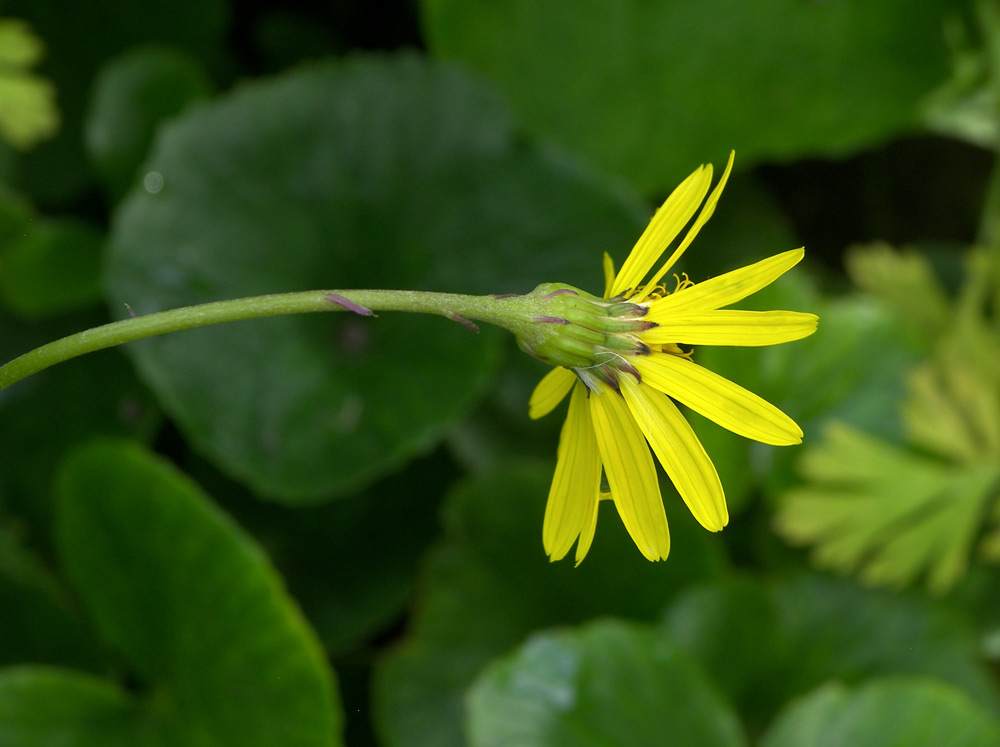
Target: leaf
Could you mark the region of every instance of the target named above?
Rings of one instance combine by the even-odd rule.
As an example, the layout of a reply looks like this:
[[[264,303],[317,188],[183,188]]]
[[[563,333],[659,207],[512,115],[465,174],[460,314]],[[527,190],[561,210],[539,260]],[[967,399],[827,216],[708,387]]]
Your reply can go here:
[[[81,447],[68,458],[58,477],[59,512],[56,528],[61,563],[107,644],[119,652],[141,683],[140,692],[166,734],[177,734],[190,743],[229,745],[334,745],[341,721],[334,682],[323,652],[260,549],[210,503],[197,489],[171,467],[135,445],[104,440]]]
[[[197,60],[173,48],[152,46],[131,50],[104,66],[97,77],[84,125],[84,137],[88,153],[112,198],[119,199],[137,178],[140,165],[147,153],[157,125],[195,101],[207,98],[211,91],[211,84]]]
[[[454,70],[402,56],[319,65],[244,87],[216,103],[193,109],[163,130],[145,167],[163,176],[162,191],[135,190],[117,212],[105,283],[114,308],[127,301],[138,314],[222,298],[323,287],[383,287],[479,293],[528,291],[549,275],[572,283],[599,276],[599,256],[606,246],[627,245],[641,230],[640,205],[558,156],[522,142],[494,93]],[[282,500],[307,502],[358,489],[431,448],[483,393],[499,353],[497,330],[486,329],[477,337],[461,326],[434,319],[387,314],[371,320],[332,314],[266,320],[151,339],[129,349],[141,373],[194,447],[256,492]]]
[[[87,197],[87,190],[92,188],[92,174],[87,163],[82,134],[82,124],[96,73],[104,62],[139,44],[155,42],[173,45],[205,59],[218,59],[228,28],[229,4],[223,0],[148,0],[140,5],[111,0],[91,0],[86,3],[66,3],[59,0],[10,0],[4,4],[4,15],[26,19],[45,43],[47,51],[41,70],[55,86],[63,119],[59,135],[19,160],[19,186],[28,191],[42,204],[73,205]]]
[[[101,299],[99,267],[105,235],[95,226],[82,220],[49,218],[36,221],[17,239],[10,241],[0,252],[0,293],[6,306],[20,316],[28,319],[56,315],[97,305]]]
[[[806,483],[787,492],[776,518],[779,531],[791,541],[814,546],[813,556],[817,563],[840,570],[857,571],[870,582],[903,585],[925,572],[931,591],[945,592],[964,576],[973,545],[997,496],[1000,474],[1000,348],[983,312],[990,285],[985,264],[977,274],[970,271],[947,329],[940,328],[932,356],[908,374],[908,393],[902,409],[908,438],[918,449],[911,451],[841,424],[830,424],[824,442],[808,447],[800,463]]]
[[[439,531],[437,511],[447,485],[454,480],[458,469],[439,449],[429,457],[413,461],[405,470],[382,479],[348,501],[334,501],[318,506],[294,508],[253,500],[246,490],[220,478],[219,473],[203,468],[192,474],[215,497],[227,496],[226,506],[246,529],[264,545],[331,657],[348,656],[398,624],[412,598],[419,559]]]
[[[537,634],[515,653],[493,663],[480,675],[469,694],[468,736],[473,747],[485,747],[516,744],[524,747],[564,745],[664,745],[741,745],[745,742],[736,712],[725,702],[694,660],[666,635],[636,624],[608,619],[573,630]]]
[[[4,184],[0,182],[0,250],[4,249],[10,242],[19,238],[28,228],[35,219],[35,212],[27,196],[14,191]]]
[[[567,5],[521,0],[500,5],[486,0],[423,0],[423,20],[429,47],[439,56],[460,61],[498,83],[532,131],[584,153],[605,170],[626,176],[645,193],[663,192],[695,163],[736,150],[744,166],[765,158],[787,160],[809,154],[839,154],[859,149],[916,127],[922,98],[948,77],[948,57],[942,31],[942,17],[960,5],[950,0],[922,3],[918,9],[908,1],[807,3],[778,0],[734,4],[725,0],[652,4],[636,0],[609,5],[592,1]]]
[[[790,698],[803,695],[827,681],[839,679],[851,685],[875,676],[908,675],[932,677],[955,686],[993,713],[1000,714],[1000,698],[991,674],[982,660],[978,636],[966,620],[944,605],[921,597],[864,588],[846,580],[802,574],[783,581],[767,583],[749,577],[707,584],[684,591],[668,607],[663,623],[682,649],[697,657],[715,682],[721,686],[743,716],[749,733],[759,733]]]
[[[785,709],[761,740],[760,747],[850,747],[863,744],[876,744],[888,747],[930,747],[945,744],[963,747],[996,745],[1000,739],[1000,720],[954,687],[933,680],[912,678],[891,678],[872,681],[854,689],[831,683],[798,700]]]
[[[168,742],[141,712],[133,698],[117,686],[94,676],[37,666],[0,669],[0,744],[29,747],[129,747],[140,744],[150,747],[167,746]]]
[[[99,672],[103,666],[101,651],[90,636],[82,618],[66,590],[44,565],[41,558],[23,545],[8,527],[15,524],[8,518],[0,529],[0,611],[0,666],[23,663],[68,665]]]
[[[988,504],[995,496],[1000,467],[986,463],[954,468],[873,438],[846,426],[834,424],[828,429],[825,441],[808,449],[801,460],[803,474],[810,482],[787,493],[775,519],[776,529],[791,542],[814,545],[813,558],[818,564],[843,571],[858,571],[868,582],[904,586],[926,571],[931,590],[944,592],[964,575],[971,548]]]
[[[542,547],[541,532],[544,504],[552,474],[552,464],[526,461],[501,464],[464,483],[449,496],[444,509],[446,537],[424,565],[423,595],[417,601],[418,614],[406,640],[378,663],[375,675],[374,704],[376,731],[386,745],[462,745],[463,693],[489,661],[520,643],[530,632],[555,625],[572,624],[611,614],[641,620],[653,620],[667,599],[686,583],[715,577],[723,568],[717,536],[700,529],[673,490],[665,490],[673,544],[669,561],[649,564],[636,549],[609,502],[603,506],[593,547],[579,568],[570,562],[548,563]]]
[[[0,509],[6,523],[18,526],[25,544],[48,554],[53,510],[53,476],[66,451],[81,440],[100,436],[127,437],[143,440],[151,439],[161,419],[156,404],[118,351],[102,351],[73,362],[44,371],[0,392],[0,443],[4,452],[0,464]],[[0,358],[7,361],[35,347],[106,321],[102,314],[81,313],[29,325],[13,321],[0,313]]]
[[[41,141],[52,137],[58,129],[60,118],[55,102],[55,89],[48,80],[28,73],[26,69],[35,65],[42,55],[42,43],[25,22],[15,19],[0,19],[0,135],[16,148],[29,149]]]
[[[930,263],[924,256],[914,251],[900,252],[885,243],[876,243],[868,246],[851,248],[845,258],[846,268],[853,283],[871,295],[882,298],[897,314],[907,333],[925,349],[930,348],[948,325],[951,305],[946,292]]]

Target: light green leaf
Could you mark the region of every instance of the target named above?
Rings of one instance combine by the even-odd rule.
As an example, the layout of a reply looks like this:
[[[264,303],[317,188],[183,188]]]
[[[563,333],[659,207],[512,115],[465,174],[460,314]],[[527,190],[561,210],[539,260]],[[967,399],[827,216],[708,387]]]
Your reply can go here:
[[[16,148],[27,149],[54,135],[59,125],[60,119],[55,100],[55,88],[48,80],[29,73],[26,69],[35,65],[43,54],[42,41],[32,33],[28,24],[18,19],[0,19],[0,135]]]
[[[320,65],[245,86],[215,104],[194,108],[163,130],[145,168],[163,178],[160,191],[135,190],[117,213],[105,282],[114,310],[128,302],[139,314],[188,304],[264,293],[322,288],[381,287],[481,293],[526,292],[548,276],[579,285],[599,276],[601,251],[633,242],[641,229],[640,204],[560,157],[523,142],[494,93],[455,70],[403,56]],[[225,471],[263,494],[285,500],[314,501],[359,488],[432,447],[473,404],[489,380],[498,352],[499,330],[484,328],[478,337],[462,326],[437,319],[385,314],[376,319],[326,314],[215,327],[145,341],[129,349],[142,375],[193,445]]]
[[[929,261],[916,251],[899,252],[883,242],[870,245],[851,247],[845,258],[846,267],[853,283],[871,295],[881,298],[898,314],[901,323],[913,338],[929,349],[948,325],[951,306],[945,290]]]
[[[736,712],[723,700],[700,668],[667,634],[638,625],[608,619],[578,629],[534,635],[515,654],[495,662],[480,675],[469,693],[467,729],[471,746],[480,747],[515,745],[530,747],[629,745],[744,745],[745,741]]]
[[[37,64],[43,56],[44,46],[41,40],[31,30],[29,24],[19,19],[4,18],[0,20],[0,64],[9,70],[10,67],[31,67]]]
[[[803,155],[845,153],[917,127],[921,99],[948,76],[948,56],[942,32],[943,18],[960,4],[947,0],[915,4],[907,0],[823,2],[776,0],[735,4],[726,0],[651,3],[635,0],[610,4],[589,0],[568,4],[521,0],[499,4],[485,0],[423,0],[424,24],[429,47],[443,58],[460,60],[498,82],[530,129],[581,152],[609,171],[627,176],[646,193],[663,192],[701,160],[721,158],[734,147],[743,166],[761,159],[789,159]]]
[[[886,747],[937,747],[944,744],[955,747],[989,747],[1000,742],[1000,720],[954,687],[930,679],[894,678],[869,682],[860,687],[851,689],[839,684],[828,684],[795,702],[785,709],[761,740],[760,747],[854,747],[858,745],[880,745]]]
[[[910,583],[920,574],[927,571],[929,587],[938,592],[947,590],[964,575],[971,547],[1000,475],[1000,467],[988,464],[959,469],[900,448],[841,424],[830,425],[823,443],[809,447],[800,464],[808,483],[786,493],[775,520],[778,532],[794,543],[814,545],[813,558],[818,564],[844,571],[858,571],[870,582],[901,586]]]

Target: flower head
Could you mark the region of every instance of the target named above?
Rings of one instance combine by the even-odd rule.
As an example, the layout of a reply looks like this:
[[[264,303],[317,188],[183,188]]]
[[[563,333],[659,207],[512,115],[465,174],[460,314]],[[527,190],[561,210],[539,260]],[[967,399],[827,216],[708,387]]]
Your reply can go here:
[[[695,285],[685,278],[670,293],[660,284],[713,213],[732,166],[732,153],[722,178],[706,200],[712,177],[712,165],[699,167],[669,197],[651,221],[617,274],[608,255],[604,254],[605,292],[601,299],[563,285],[542,285],[535,291],[546,305],[535,321],[544,332],[520,341],[523,348],[556,367],[540,381],[529,402],[530,417],[543,417],[571,393],[568,414],[560,436],[557,464],[547,503],[543,528],[544,548],[552,561],[565,557],[575,541],[577,564],[586,556],[595,532],[599,500],[610,497],[636,546],[650,561],[667,558],[670,544],[668,526],[650,447],[695,518],[709,531],[719,531],[729,522],[724,493],[715,467],[674,400],[740,435],[772,445],[800,444],[803,432],[791,418],[753,393],[696,364],[681,345],[771,345],[804,338],[815,330],[818,319],[812,314],[783,311],[763,312],[723,309],[773,282],[802,259],[803,249],[785,252]],[[666,261],[647,278],[656,263],[693,217],[686,234]],[[602,474],[608,489],[602,492]]]

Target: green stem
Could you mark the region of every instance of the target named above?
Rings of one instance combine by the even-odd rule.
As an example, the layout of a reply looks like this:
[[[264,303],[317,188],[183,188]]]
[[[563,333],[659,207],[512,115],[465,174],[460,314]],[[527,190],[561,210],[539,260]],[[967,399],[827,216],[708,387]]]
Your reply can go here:
[[[530,296],[495,297],[411,291],[369,290],[334,290],[276,294],[203,304],[134,317],[80,332],[39,347],[0,367],[0,390],[52,365],[94,351],[153,336],[225,322],[292,314],[339,311],[399,311],[438,314],[470,326],[469,319],[502,326],[517,334],[523,332],[534,306]],[[352,309],[351,304],[361,308]]]

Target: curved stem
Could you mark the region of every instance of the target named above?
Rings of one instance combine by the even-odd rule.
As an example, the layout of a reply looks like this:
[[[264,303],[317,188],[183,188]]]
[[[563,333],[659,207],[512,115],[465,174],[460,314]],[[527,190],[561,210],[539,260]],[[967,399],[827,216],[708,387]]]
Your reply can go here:
[[[368,316],[373,311],[400,311],[439,314],[476,329],[468,320],[472,319],[502,326],[516,333],[525,324],[526,296],[479,296],[413,291],[367,290],[321,290],[260,296],[203,304],[134,317],[83,331],[39,347],[0,367],[0,390],[52,365],[87,353],[145,338],[177,331],[226,322],[291,314],[338,311],[351,311]]]

